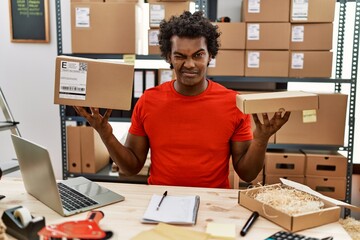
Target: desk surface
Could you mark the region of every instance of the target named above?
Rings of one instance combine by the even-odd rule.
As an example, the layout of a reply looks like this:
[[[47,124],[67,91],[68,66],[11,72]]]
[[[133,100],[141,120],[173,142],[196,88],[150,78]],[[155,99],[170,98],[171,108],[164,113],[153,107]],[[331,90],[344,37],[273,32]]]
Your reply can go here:
[[[98,183],[124,196],[126,200],[99,209],[104,212],[105,216],[100,223],[100,227],[104,230],[111,230],[115,233],[112,239],[130,239],[142,231],[153,228],[156,225],[148,224],[142,224],[140,221],[153,193],[161,195],[166,190],[173,195],[200,195],[200,205],[197,222],[196,226],[182,226],[198,231],[205,232],[207,223],[210,222],[236,224],[236,230],[238,234],[252,212],[240,206],[237,202],[238,190],[230,189],[194,188],[161,186],[134,184],[112,183]],[[0,216],[7,209],[19,206],[27,207],[33,216],[44,216],[47,224],[64,222],[70,220],[81,220],[86,217],[86,213],[79,214],[66,218],[61,216],[37,200],[26,192],[21,178],[5,177],[0,180],[0,194],[6,195],[5,199],[0,200]],[[299,232],[310,237],[325,238],[323,237],[333,236],[335,240],[352,239],[338,222],[329,224]],[[240,237],[239,233],[236,239],[264,239],[274,233],[283,229],[279,226],[269,221],[262,217],[259,218],[245,237]]]

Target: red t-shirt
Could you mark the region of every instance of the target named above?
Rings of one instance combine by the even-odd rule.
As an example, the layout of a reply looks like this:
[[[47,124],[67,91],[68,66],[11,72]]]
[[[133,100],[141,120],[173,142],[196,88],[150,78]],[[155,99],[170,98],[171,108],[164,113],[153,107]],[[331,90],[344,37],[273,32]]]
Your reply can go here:
[[[174,91],[174,80],[156,87],[146,90],[137,103],[133,112],[131,125],[129,130],[131,134],[148,137],[151,151],[151,162],[149,184],[203,187],[230,188],[228,177],[229,169],[230,141],[245,141],[253,139],[250,120],[250,115],[243,114],[236,106],[236,92],[228,89],[219,84],[209,80],[208,88],[198,96],[185,96]]]

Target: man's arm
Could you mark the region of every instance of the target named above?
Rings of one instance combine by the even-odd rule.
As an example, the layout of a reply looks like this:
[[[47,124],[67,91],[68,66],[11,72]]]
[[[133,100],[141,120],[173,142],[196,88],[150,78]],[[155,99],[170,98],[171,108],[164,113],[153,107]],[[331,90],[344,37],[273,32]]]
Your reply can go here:
[[[119,168],[119,172],[125,175],[129,176],[137,174],[141,170],[145,163],[149,149],[149,145],[147,137],[138,136],[128,133],[126,141],[123,146],[114,135],[112,127],[108,121],[112,111],[108,109],[103,116],[99,112],[99,108],[90,108],[91,112],[92,113],[88,113],[85,108],[81,107],[74,106],[74,108],[78,114],[86,119],[89,123],[99,134],[102,140],[107,148],[112,160],[116,163]]]
[[[269,119],[266,113],[263,116],[263,123],[261,123],[256,113],[252,115],[256,126],[254,133],[254,138],[252,141],[240,142],[231,142],[231,148],[234,169],[242,180],[249,182],[256,178],[258,174],[261,170],[264,164],[264,160],[268,142],[269,138],[275,133],[288,121],[291,112],[287,112],[282,116],[280,112],[274,114],[273,119]]]

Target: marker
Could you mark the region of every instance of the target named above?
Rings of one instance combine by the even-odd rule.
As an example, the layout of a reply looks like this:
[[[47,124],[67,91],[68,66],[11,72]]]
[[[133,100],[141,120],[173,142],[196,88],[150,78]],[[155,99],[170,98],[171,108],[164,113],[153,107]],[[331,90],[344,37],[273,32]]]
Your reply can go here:
[[[259,217],[259,213],[255,211],[255,212],[252,213],[252,214],[243,227],[240,233],[241,236],[245,236],[248,231],[253,224],[254,224],[255,220]]]
[[[159,210],[159,208],[161,204],[163,201],[163,200],[167,195],[167,191],[165,191],[158,205],[156,210]]]

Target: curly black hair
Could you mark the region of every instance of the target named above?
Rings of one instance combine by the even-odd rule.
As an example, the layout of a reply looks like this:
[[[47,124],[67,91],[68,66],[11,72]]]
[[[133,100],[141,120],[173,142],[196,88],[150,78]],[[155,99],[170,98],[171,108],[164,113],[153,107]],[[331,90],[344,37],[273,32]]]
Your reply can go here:
[[[188,11],[184,11],[180,16],[172,16],[168,21],[164,20],[160,23],[160,32],[158,36],[161,53],[161,56],[167,59],[171,52],[171,37],[175,35],[180,37],[195,38],[201,37],[205,37],[208,50],[213,59],[218,54],[219,44],[218,39],[221,34],[217,31],[218,27],[210,22],[210,20],[203,16],[203,11],[198,11],[192,14],[192,13]]]

